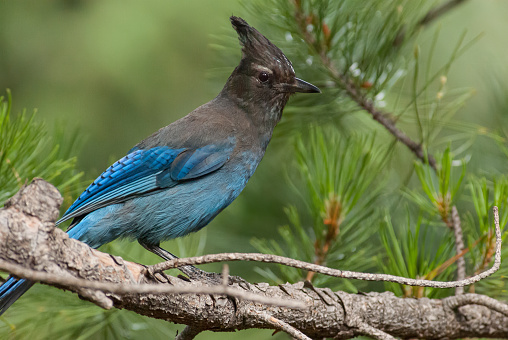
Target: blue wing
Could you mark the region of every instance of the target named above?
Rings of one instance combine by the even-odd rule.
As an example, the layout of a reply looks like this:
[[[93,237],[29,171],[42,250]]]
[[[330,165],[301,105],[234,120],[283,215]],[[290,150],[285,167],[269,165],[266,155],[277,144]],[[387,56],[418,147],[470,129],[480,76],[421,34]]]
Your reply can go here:
[[[195,149],[188,148],[174,149],[164,146],[144,150],[134,149],[127,155],[112,165],[97,178],[78,198],[64,214],[57,224],[69,219],[83,215],[108,205],[123,202],[133,197],[144,195],[150,192],[174,186],[183,181],[203,176],[220,168],[230,157],[235,145],[234,140],[229,140],[224,143],[207,145],[203,147]]]

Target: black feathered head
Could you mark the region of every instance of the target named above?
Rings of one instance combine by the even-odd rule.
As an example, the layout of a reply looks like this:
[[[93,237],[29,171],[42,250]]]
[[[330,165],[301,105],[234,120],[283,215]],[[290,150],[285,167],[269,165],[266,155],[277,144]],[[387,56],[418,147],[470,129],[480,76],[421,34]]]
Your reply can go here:
[[[225,89],[230,96],[235,97],[240,105],[247,108],[256,113],[261,112],[267,116],[264,118],[274,122],[279,120],[284,106],[292,93],[299,92],[315,93],[320,91],[317,87],[300,79],[296,78],[292,64],[282,51],[243,19],[231,15],[230,21],[237,32],[242,49],[242,59],[228,80]]]

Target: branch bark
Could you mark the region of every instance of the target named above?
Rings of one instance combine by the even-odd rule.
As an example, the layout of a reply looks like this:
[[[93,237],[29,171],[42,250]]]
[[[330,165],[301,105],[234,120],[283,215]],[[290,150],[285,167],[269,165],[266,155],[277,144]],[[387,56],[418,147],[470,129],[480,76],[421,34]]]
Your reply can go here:
[[[90,248],[81,242],[67,238],[67,234],[54,227],[61,198],[55,188],[41,180],[35,180],[6,203],[0,214],[0,262],[28,269],[19,273],[21,277],[32,278],[29,274],[34,271],[52,277],[53,285],[75,292],[96,303],[97,294],[102,296],[101,301],[108,300],[113,307],[128,309],[140,314],[190,326],[181,339],[191,339],[202,330],[229,331],[251,328],[265,328],[282,330],[302,339],[330,337],[345,339],[360,335],[369,335],[380,339],[403,338],[441,338],[482,337],[508,338],[508,305],[481,295],[469,294],[449,297],[442,300],[418,299],[400,299],[389,293],[349,294],[312,286],[309,282],[271,286],[265,283],[236,283],[226,287],[270,298],[303,303],[306,308],[291,308],[229,297],[223,293],[176,294],[158,293],[136,293],[128,289],[148,284],[187,290],[218,287],[155,273],[151,275],[145,266],[123,260]],[[86,285],[64,283],[66,278],[81,279],[113,286],[124,285],[124,292],[112,293],[113,289],[101,291],[93,290]]]
[[[453,206],[451,212],[452,226],[454,233],[456,250],[456,254],[461,254],[465,247],[464,245],[463,236],[460,217],[456,206]],[[466,278],[466,266],[465,259],[463,256],[457,258],[457,280],[462,280]],[[464,294],[464,287],[456,287],[456,295]]]

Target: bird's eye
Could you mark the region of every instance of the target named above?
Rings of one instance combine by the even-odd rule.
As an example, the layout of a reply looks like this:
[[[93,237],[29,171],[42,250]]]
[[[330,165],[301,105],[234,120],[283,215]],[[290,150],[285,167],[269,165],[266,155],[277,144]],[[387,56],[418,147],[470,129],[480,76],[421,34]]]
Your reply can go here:
[[[261,71],[258,76],[258,79],[262,82],[264,83],[268,81],[269,79],[269,73],[265,71]]]

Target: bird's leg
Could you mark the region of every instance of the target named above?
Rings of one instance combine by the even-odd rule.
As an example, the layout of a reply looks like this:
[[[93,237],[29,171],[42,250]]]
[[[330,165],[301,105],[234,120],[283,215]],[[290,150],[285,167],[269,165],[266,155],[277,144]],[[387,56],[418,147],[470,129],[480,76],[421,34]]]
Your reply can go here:
[[[182,266],[177,268],[186,275],[192,280],[202,281],[206,281],[212,284],[222,284],[221,274],[207,272],[200,269],[194,266],[190,265]],[[167,261],[179,258],[173,254],[162,248],[158,245],[148,244],[142,241],[138,240],[139,243],[146,249],[162,258]]]

